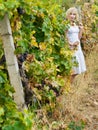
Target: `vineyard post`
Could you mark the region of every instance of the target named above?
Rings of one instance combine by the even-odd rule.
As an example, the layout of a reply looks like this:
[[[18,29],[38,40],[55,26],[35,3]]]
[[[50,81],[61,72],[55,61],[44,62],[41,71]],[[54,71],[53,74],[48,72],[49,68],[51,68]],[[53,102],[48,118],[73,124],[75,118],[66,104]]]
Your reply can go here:
[[[19,69],[17,59],[14,53],[15,48],[14,45],[12,34],[12,33],[9,20],[8,17],[8,15],[6,14],[3,19],[3,20],[0,21],[0,34],[2,38],[4,50],[6,61],[6,63],[7,67],[10,80],[11,85],[14,87],[15,92],[13,96],[14,96],[14,100],[17,105],[19,109],[23,109],[25,105],[24,96],[24,94],[21,80],[19,72]]]

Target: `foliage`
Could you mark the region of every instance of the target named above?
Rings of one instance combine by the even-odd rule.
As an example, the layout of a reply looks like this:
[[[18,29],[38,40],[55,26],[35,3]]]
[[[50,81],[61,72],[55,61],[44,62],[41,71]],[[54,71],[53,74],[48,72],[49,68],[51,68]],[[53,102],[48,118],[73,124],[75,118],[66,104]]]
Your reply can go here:
[[[19,4],[18,10],[14,9],[13,11],[13,15],[11,18],[11,25],[13,33],[16,48],[15,52],[17,56],[20,55],[24,55],[22,54],[27,53],[27,55],[26,59],[23,63],[22,67],[25,71],[28,79],[28,84],[29,88],[33,91],[34,94],[33,99],[35,96],[36,100],[40,103],[37,103],[38,107],[46,105],[48,102],[50,109],[52,102],[54,105],[51,107],[55,106],[55,100],[57,95],[60,95],[63,91],[67,91],[69,88],[70,81],[69,81],[71,70],[73,64],[71,58],[72,60],[72,53],[69,49],[65,38],[65,31],[67,27],[67,21],[63,20],[65,19],[65,12],[61,7],[60,2],[50,1],[49,2],[41,1],[25,2],[21,1]]]
[[[19,112],[16,106],[16,105],[13,100],[13,96],[14,90],[12,86],[11,88],[11,86],[8,79],[7,71],[5,67],[7,67],[3,64],[2,63],[4,62],[0,62],[0,129],[5,130],[11,130],[15,129],[14,130],[18,129],[20,130],[24,129],[25,130],[29,130],[31,128],[32,124],[32,114],[31,114],[27,111],[26,110],[23,112]],[[1,45],[0,46],[2,49]]]
[[[85,127],[85,123],[82,121],[76,122],[72,121],[72,123],[71,121],[68,127],[70,130],[83,130]]]
[[[72,6],[75,6],[75,4],[77,0],[62,0],[62,5],[65,9],[66,10]]]
[[[80,16],[82,19],[83,24],[84,28],[83,36],[82,37],[81,42],[82,48],[84,51],[85,56],[91,52],[94,48],[95,47],[98,40],[97,36],[98,34],[98,26],[97,28],[98,24],[98,1],[96,0],[92,1],[88,0],[76,0],[72,1],[71,0],[67,1],[63,1],[63,5],[61,6],[65,7],[65,11],[67,7],[68,8],[71,8],[69,7],[74,6],[79,9],[79,8],[81,9],[81,13]]]
[[[98,33],[98,26],[97,28],[98,22],[98,14],[97,16],[98,10],[98,5],[96,1],[92,3],[92,2],[85,1],[83,2],[82,0],[78,0],[80,1],[77,1],[77,6],[80,6],[81,10],[81,14],[83,15],[81,15],[84,28],[83,37],[82,35],[81,43],[83,44],[81,44],[84,51],[85,56],[86,55],[88,54],[93,50],[97,43],[98,39],[97,37]]]
[[[44,1],[39,1],[31,0],[27,1],[21,0],[10,0],[4,1],[6,0],[0,0],[0,19],[2,19],[6,13],[8,14],[11,24],[14,41],[16,49],[14,53],[18,56],[27,53],[27,59],[23,62],[22,67],[25,71],[29,82],[28,85],[33,93],[32,102],[33,105],[31,107],[32,115],[29,111],[18,112],[16,105],[13,100],[13,95],[14,91],[9,82],[9,79],[6,68],[3,63],[0,68],[1,69],[0,74],[0,88],[1,86],[0,93],[0,129],[5,130],[20,129],[29,130],[33,124],[37,120],[33,116],[34,112],[38,109],[43,107],[49,112],[53,111],[56,101],[56,97],[61,94],[61,90],[67,90],[69,85],[69,76],[71,72],[72,62],[71,63],[72,54],[69,49],[66,42],[65,37],[65,33],[67,21],[64,21],[65,17],[65,12],[61,8],[60,4],[61,0],[57,2],[52,0],[47,2],[43,0]],[[0,48],[0,59],[4,55],[3,50],[2,52]]]
[[[13,93],[13,89],[10,85],[7,73],[5,64],[0,66],[1,71],[0,72],[0,106],[0,126],[3,130],[20,129],[28,130],[31,126],[36,124],[36,120],[40,124],[37,124],[36,129],[48,129],[49,125],[45,117],[47,112],[50,116],[56,106],[56,98],[64,92],[66,92],[69,90],[71,69],[73,65],[72,60],[71,61],[73,53],[69,50],[65,36],[65,31],[67,28],[67,21],[65,21],[65,11],[68,7],[72,6],[75,1],[76,3],[77,5],[82,4],[82,10],[83,14],[82,18],[84,26],[84,34],[82,40],[83,45],[83,49],[86,51],[90,50],[97,40],[96,37],[98,33],[97,27],[98,25],[98,5],[97,1],[92,5],[85,7],[83,3],[79,3],[76,1],[48,0],[50,1],[42,0],[43,1],[35,0],[0,0],[0,19],[2,19],[6,13],[8,14],[11,24],[14,41],[16,49],[15,52],[16,55],[21,57],[20,61],[22,62],[22,69],[25,71],[28,82],[27,86],[32,92],[32,96],[30,97],[31,105],[30,110],[32,114],[26,111],[21,113],[17,109],[12,97]],[[45,110],[43,121],[41,120],[41,116],[37,117],[36,111],[41,108]],[[83,129],[82,125],[78,126],[73,122],[68,127],[68,129]],[[50,127],[54,127],[55,130],[59,125],[60,129],[62,125],[60,122],[53,122]],[[3,58],[3,53],[2,48],[0,45],[0,58]],[[26,53],[27,54],[26,58],[22,60],[22,56]],[[36,116],[32,115],[34,112]]]

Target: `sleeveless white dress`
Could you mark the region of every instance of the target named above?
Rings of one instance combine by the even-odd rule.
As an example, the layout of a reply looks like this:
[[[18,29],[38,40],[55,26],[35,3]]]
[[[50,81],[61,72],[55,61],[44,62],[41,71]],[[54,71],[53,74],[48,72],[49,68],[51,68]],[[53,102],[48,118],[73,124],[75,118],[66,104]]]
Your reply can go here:
[[[79,36],[78,37],[79,31],[79,27],[75,25],[76,26],[70,26],[67,33],[67,37],[70,42],[73,43],[77,41],[79,42],[79,46],[78,44],[77,49],[76,51],[75,49],[74,56],[76,59],[77,64],[78,62],[78,66],[73,67],[73,70],[74,74],[81,74],[81,73],[86,71],[86,67],[83,53],[81,48]],[[70,49],[73,49],[71,46]]]

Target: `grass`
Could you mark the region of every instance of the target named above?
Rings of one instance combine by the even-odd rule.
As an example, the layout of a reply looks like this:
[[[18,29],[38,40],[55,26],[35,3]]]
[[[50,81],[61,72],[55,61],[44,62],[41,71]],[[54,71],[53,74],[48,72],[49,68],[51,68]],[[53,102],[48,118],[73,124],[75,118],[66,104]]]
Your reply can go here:
[[[93,119],[93,117],[98,115],[97,103],[98,97],[98,59],[97,61],[98,57],[97,53],[98,51],[98,45],[97,45],[92,52],[88,55],[86,55],[86,61],[87,69],[86,73],[84,73],[80,75],[77,76],[72,86],[71,85],[71,90],[69,94],[67,95],[63,95],[61,98],[60,106],[62,106],[62,113],[65,113],[65,117],[66,121],[73,120],[75,121],[80,120],[85,120],[86,124],[87,122],[86,130],[89,130],[92,126],[93,123],[96,122],[96,119]],[[94,104],[95,101],[96,104]],[[58,108],[60,109],[59,106]],[[98,120],[98,117],[96,117],[97,118]]]

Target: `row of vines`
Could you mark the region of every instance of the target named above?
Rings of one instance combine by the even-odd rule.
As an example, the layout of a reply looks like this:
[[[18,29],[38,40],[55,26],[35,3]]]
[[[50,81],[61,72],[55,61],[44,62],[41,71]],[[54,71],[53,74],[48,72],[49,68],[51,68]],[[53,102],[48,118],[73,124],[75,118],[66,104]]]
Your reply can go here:
[[[28,110],[26,110],[19,112],[16,105],[13,100],[13,96],[14,90],[10,83],[8,73],[6,67],[6,61],[3,49],[2,40],[0,40],[0,129],[5,130],[30,130],[32,127],[32,130],[47,130],[54,129],[52,130],[62,129],[71,130],[75,127],[75,130],[84,128],[83,122],[81,122],[80,126],[75,126],[74,122],[67,126],[57,121],[53,121],[51,124],[47,119],[48,117],[51,118],[53,113],[55,110],[57,105],[59,105],[59,102],[57,102],[57,98],[64,93],[68,92],[70,88],[70,79],[71,69],[74,64],[71,62],[72,56],[72,52],[69,50],[66,38],[65,37],[65,31],[68,27],[68,21],[66,21],[66,15],[65,13],[68,6],[66,2],[61,0],[48,0],[50,1],[42,0],[43,1],[35,0],[0,0],[0,19],[2,19],[7,12],[10,20],[15,47],[15,55],[17,56],[23,87],[25,93],[25,97],[26,105],[28,106]],[[89,46],[88,45],[92,43],[91,39],[95,39],[94,43],[96,43],[96,35],[98,32],[97,28],[98,24],[98,4],[96,1],[94,4],[89,5],[88,10],[86,10],[85,6],[82,6],[82,11],[84,11],[83,22],[88,23],[89,22],[85,20],[90,20],[89,24],[85,24],[84,29],[85,29],[83,39],[82,39],[84,51],[88,51]],[[79,5],[82,4],[78,2],[75,4]],[[95,19],[92,22],[92,16]],[[87,38],[91,41],[88,43]],[[88,36],[88,33],[92,35]]]

